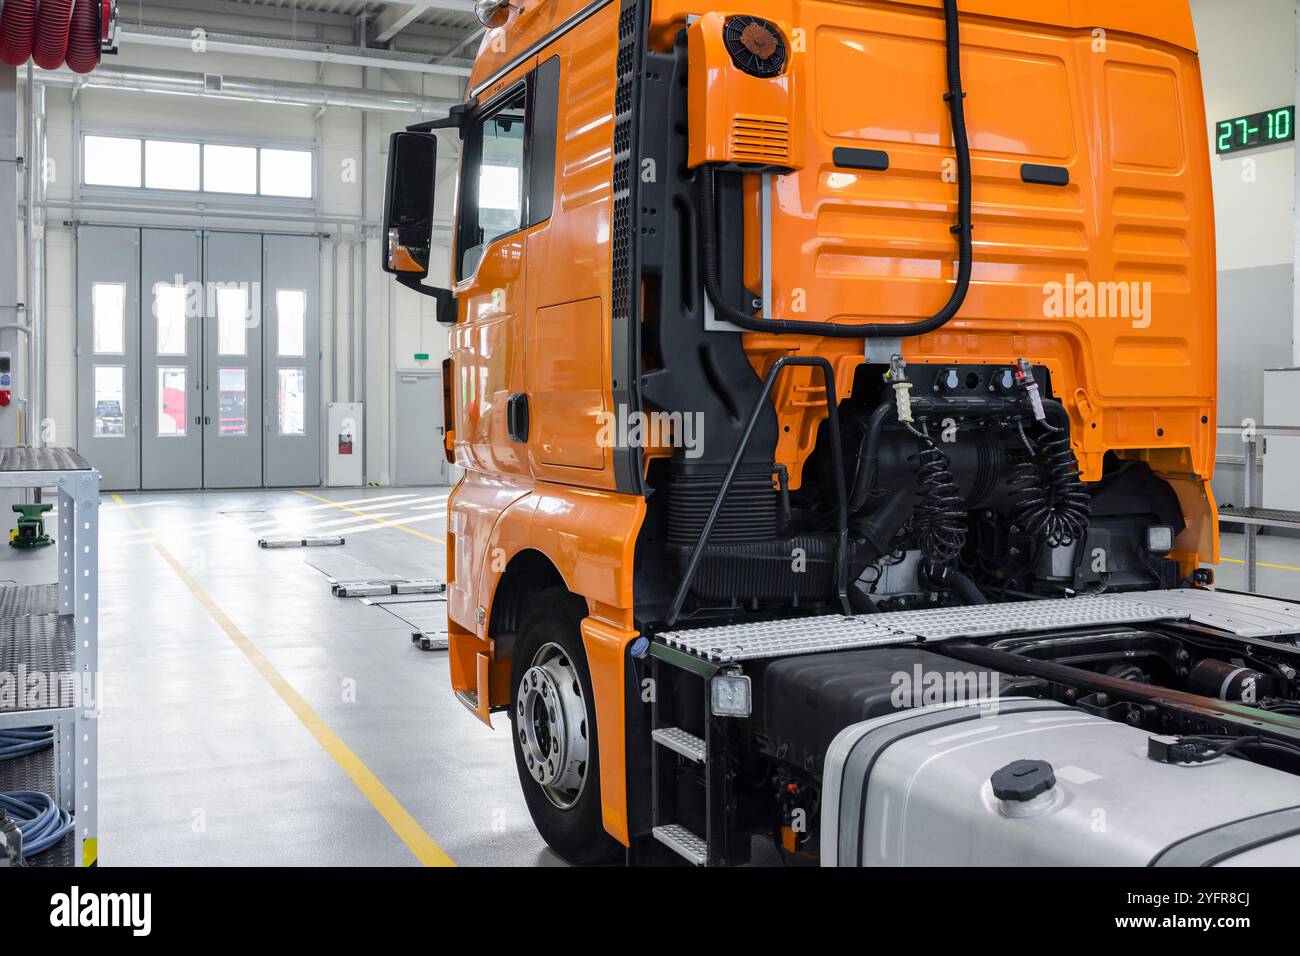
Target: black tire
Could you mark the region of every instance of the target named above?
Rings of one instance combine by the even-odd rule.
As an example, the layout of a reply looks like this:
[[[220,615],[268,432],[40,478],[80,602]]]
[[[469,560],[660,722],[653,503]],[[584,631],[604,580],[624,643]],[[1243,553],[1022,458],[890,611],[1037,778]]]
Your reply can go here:
[[[600,797],[598,739],[593,705],[594,697],[580,629],[581,620],[587,615],[585,601],[564,589],[548,589],[529,599],[515,644],[512,663],[510,721],[517,772],[530,815],[544,840],[565,861],[575,865],[596,865],[614,862],[624,855],[624,848],[604,830]],[[586,715],[585,726],[588,754],[580,792],[575,802],[566,809],[556,805],[541,784],[530,774],[520,736],[520,684],[539,651],[549,645],[556,645],[566,653],[578,678]]]

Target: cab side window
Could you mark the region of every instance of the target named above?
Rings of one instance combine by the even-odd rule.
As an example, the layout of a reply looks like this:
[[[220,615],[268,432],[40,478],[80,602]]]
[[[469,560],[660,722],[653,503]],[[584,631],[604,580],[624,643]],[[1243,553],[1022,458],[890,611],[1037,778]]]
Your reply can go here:
[[[559,58],[552,58],[493,102],[464,128],[463,153],[457,247],[460,251],[456,279],[472,276],[487,246],[494,241],[549,218],[552,205],[558,89]]]

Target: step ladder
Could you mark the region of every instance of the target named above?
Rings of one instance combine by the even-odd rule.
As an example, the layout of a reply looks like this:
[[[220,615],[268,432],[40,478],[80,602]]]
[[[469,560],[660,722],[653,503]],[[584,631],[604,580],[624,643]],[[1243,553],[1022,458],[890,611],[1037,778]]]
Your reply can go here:
[[[655,691],[651,706],[651,830],[653,839],[693,866],[723,866],[747,862],[747,851],[738,860],[731,831],[734,808],[729,764],[731,759],[727,720],[710,714],[710,679],[723,667],[690,657],[662,644],[654,644],[650,653],[651,674]],[[685,692],[685,702],[695,699],[702,704],[703,735],[662,721],[660,690],[668,687],[663,678],[672,670],[673,686]],[[681,806],[683,793],[689,806]]]

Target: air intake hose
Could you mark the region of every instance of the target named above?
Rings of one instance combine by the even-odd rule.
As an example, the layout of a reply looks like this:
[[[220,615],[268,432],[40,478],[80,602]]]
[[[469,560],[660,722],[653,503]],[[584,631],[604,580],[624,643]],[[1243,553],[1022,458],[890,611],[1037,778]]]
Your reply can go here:
[[[24,65],[31,56],[33,49],[38,11],[36,0],[6,0],[0,15],[0,60],[9,65],[17,67]]]
[[[958,222],[952,229],[959,243],[959,262],[957,280],[947,304],[931,318],[908,323],[878,323],[850,324],[762,318],[734,308],[724,300],[719,277],[719,253],[714,169],[707,165],[701,167],[701,183],[703,194],[700,211],[701,253],[705,290],[719,317],[749,331],[783,334],[815,335],[838,338],[902,337],[925,334],[942,327],[956,315],[966,298],[971,280],[973,255],[972,236],[972,173],[961,83],[959,14],[956,0],[944,0],[948,91],[945,96],[950,112],[958,175]]]
[[[103,0],[75,0],[68,44],[67,65],[75,73],[83,74],[91,72],[100,62],[102,21],[101,16]]]
[[[38,13],[33,51],[33,59],[37,66],[47,70],[56,70],[64,64],[68,50],[70,28],[75,0],[41,0]]]

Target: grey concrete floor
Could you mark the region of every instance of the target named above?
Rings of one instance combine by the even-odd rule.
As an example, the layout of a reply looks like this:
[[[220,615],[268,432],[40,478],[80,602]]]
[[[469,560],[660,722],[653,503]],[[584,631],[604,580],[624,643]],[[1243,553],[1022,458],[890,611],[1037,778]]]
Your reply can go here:
[[[410,644],[410,627],[387,609],[332,597],[325,574],[307,562],[351,558],[392,574],[443,579],[446,488],[311,489],[350,511],[292,491],[168,493],[105,496],[101,514],[101,595],[100,858],[102,865],[415,865],[416,856],[213,615],[222,613],[450,857],[461,865],[557,865],[533,827],[519,791],[506,721],[490,731],[464,710],[450,692],[445,652],[421,652]],[[1300,599],[1300,539],[1260,536],[1260,593]],[[55,579],[52,553],[2,551],[0,578],[28,582]],[[342,548],[265,550],[256,546],[259,535],[280,532],[341,533],[348,541]],[[1244,585],[1243,537],[1224,533],[1217,580],[1235,590]],[[196,594],[160,552],[156,539],[208,599]]]
[[[365,517],[290,491],[167,493],[106,496],[101,511],[101,691],[99,850],[102,865],[415,865],[418,859],[156,547],[132,520],[128,507],[217,607],[456,863],[470,865],[545,865],[557,862],[531,824],[516,778],[507,721],[490,731],[466,711],[450,692],[446,652],[421,652],[410,643],[411,627],[384,608],[332,597],[326,575],[306,562],[348,557],[403,577],[443,579],[446,489],[314,489],[310,493],[365,511]],[[347,544],[337,548],[266,550],[256,546],[260,534],[283,531],[343,534]],[[51,555],[23,554],[0,563],[0,578],[54,580]]]

